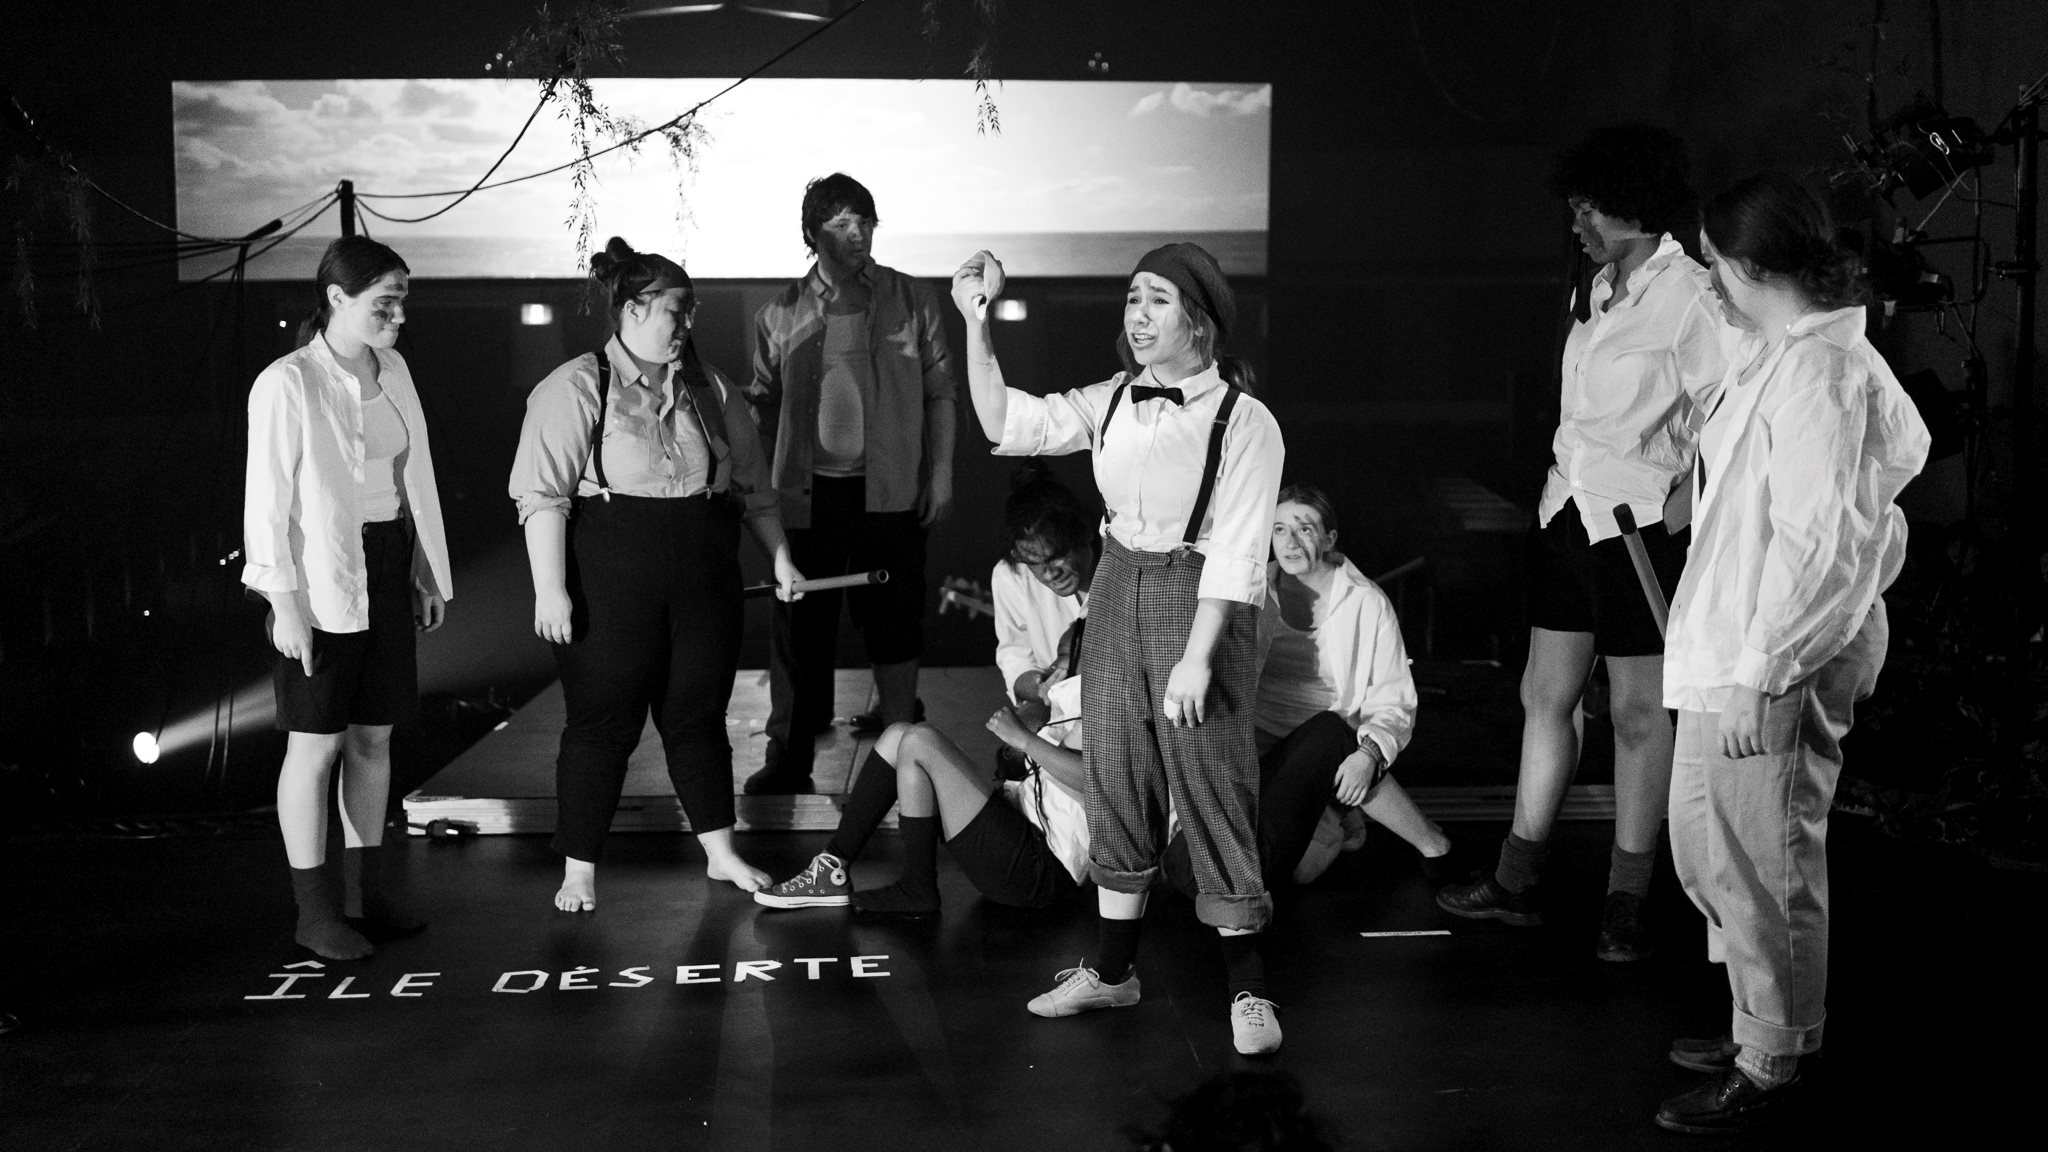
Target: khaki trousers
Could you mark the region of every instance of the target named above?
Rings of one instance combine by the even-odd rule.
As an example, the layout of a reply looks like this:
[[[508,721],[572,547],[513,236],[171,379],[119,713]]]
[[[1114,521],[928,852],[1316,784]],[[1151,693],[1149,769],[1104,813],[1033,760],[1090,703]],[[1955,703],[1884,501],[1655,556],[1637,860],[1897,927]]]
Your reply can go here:
[[[1829,883],[1826,848],[1829,811],[1842,764],[1840,741],[1850,728],[1854,704],[1870,695],[1886,650],[1888,628],[1881,599],[1844,650],[1815,673],[1766,705],[1763,755],[1731,760],[1720,753],[1718,712],[1679,711],[1669,805],[1670,834],[1677,874],[1686,892],[1706,918],[1708,959],[1726,965],[1733,1001],[1732,1037],[1737,1044],[1776,1056],[1804,1055],[1822,1046],[1828,964]]]

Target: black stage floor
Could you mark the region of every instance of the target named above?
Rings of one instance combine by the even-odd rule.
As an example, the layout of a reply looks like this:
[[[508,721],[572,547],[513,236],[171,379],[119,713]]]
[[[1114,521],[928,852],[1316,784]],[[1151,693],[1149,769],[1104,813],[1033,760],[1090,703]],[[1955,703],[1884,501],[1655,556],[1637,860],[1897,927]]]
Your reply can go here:
[[[1248,1062],[1231,1052],[1215,939],[1177,898],[1155,899],[1139,964],[1146,998],[1134,1009],[1048,1022],[1026,1014],[1023,1002],[1092,947],[1089,903],[1032,915],[982,903],[947,863],[944,916],[921,926],[867,925],[835,909],[774,913],[703,877],[693,840],[673,833],[614,838],[600,878],[601,911],[578,918],[548,907],[559,869],[540,836],[398,844],[394,871],[433,926],[364,962],[313,967],[289,941],[290,907],[277,838],[255,824],[223,835],[142,841],[77,839],[5,844],[4,994],[25,1026],[0,1040],[0,1147],[12,1150],[644,1149],[1110,1149],[1122,1125],[1157,1121],[1163,1099]],[[1689,1077],[1662,1058],[1669,1037],[1723,1025],[1725,992],[1700,955],[1700,923],[1664,871],[1655,894],[1660,955],[1636,966],[1599,963],[1590,954],[1607,833],[1584,822],[1561,828],[1557,876],[1570,891],[1553,926],[1529,931],[1453,920],[1437,912],[1408,850],[1381,832],[1312,887],[1284,898],[1268,952],[1287,1045],[1267,1066],[1292,1073],[1353,1149],[1670,1147],[1648,1118]],[[1835,837],[1837,907],[1829,1107],[1794,1137],[1903,1132],[1938,1121],[1952,1138],[1997,1133],[2041,1076],[2043,878],[1990,872],[1955,852],[1891,842],[1844,818]],[[820,834],[742,834],[743,850],[773,871],[795,869],[822,841]],[[891,879],[897,842],[884,833],[857,883]],[[1499,826],[1467,823],[1454,831],[1485,844]],[[1361,936],[1447,929],[1449,936]]]

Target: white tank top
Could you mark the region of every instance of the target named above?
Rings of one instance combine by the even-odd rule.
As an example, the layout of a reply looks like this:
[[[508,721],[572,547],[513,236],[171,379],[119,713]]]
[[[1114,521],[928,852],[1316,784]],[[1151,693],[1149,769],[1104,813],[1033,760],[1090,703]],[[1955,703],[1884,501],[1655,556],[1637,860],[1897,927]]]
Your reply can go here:
[[[359,487],[359,505],[364,523],[394,520],[402,514],[402,499],[399,482],[399,459],[409,445],[407,430],[387,390],[364,405],[364,428],[365,456],[362,480]]]
[[[828,312],[825,317],[816,448],[813,469],[818,474],[836,477],[864,476],[865,456],[865,416],[862,384],[872,372],[866,312],[842,314]]]

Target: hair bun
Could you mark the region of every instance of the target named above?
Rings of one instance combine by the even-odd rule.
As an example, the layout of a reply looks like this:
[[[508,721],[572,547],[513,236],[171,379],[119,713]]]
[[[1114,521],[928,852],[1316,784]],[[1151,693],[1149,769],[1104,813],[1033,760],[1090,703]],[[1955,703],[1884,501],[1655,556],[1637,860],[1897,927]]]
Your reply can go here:
[[[613,236],[607,242],[603,251],[592,254],[589,260],[590,275],[600,280],[609,281],[625,265],[631,262],[638,254],[622,237]]]

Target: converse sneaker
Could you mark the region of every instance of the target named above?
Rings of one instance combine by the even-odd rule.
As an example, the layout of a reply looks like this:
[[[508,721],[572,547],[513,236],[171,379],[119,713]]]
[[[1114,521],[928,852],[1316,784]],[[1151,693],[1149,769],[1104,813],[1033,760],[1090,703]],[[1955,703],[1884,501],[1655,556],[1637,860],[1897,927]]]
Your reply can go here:
[[[1249,992],[1240,992],[1231,1004],[1231,1016],[1234,1046],[1238,1053],[1249,1056],[1268,1055],[1278,1051],[1282,1041],[1282,1031],[1277,1019],[1276,1005]]]
[[[1032,999],[1028,1005],[1029,1011],[1038,1016],[1052,1018],[1070,1016],[1099,1009],[1127,1007],[1137,1004],[1140,998],[1140,982],[1133,971],[1122,984],[1104,985],[1095,970],[1078,966],[1057,973],[1055,988]]]
[[[754,892],[753,897],[757,903],[774,908],[845,906],[850,903],[850,881],[843,861],[833,854],[820,852],[805,870],[783,882]]]

